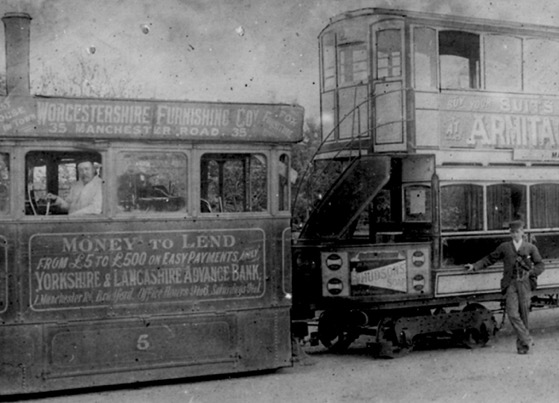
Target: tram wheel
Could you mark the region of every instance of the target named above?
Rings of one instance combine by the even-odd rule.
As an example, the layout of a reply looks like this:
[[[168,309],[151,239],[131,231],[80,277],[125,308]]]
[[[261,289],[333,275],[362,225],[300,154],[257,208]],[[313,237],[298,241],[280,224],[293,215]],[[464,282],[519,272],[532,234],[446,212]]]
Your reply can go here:
[[[347,316],[344,312],[324,311],[320,316],[318,322],[318,338],[323,345],[329,350],[335,352],[344,352],[358,336],[358,332],[351,329],[347,322]]]
[[[413,346],[412,344],[402,343],[401,340],[405,341],[408,339],[405,334],[400,336],[396,335],[395,328],[396,319],[385,317],[378,323],[376,339],[376,347],[374,353],[374,355],[380,358],[395,358],[407,354]]]
[[[477,348],[485,346],[491,338],[493,334],[492,330],[496,328],[496,322],[492,314],[491,316],[491,326],[489,326],[493,328],[489,330],[487,324],[483,322],[477,327],[468,327],[464,332],[463,342],[467,347],[472,348]],[[472,303],[465,306],[463,310],[465,312],[477,311],[481,314],[485,314],[490,312],[487,308],[480,304],[476,303]]]

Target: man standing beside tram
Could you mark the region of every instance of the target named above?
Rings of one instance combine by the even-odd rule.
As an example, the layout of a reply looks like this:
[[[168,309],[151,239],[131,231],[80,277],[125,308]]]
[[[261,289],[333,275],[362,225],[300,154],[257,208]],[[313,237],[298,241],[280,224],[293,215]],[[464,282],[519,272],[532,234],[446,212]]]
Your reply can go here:
[[[54,201],[54,205],[59,207],[62,211],[67,211],[69,215],[101,214],[102,210],[102,180],[97,174],[95,163],[90,159],[80,161],[77,165],[78,175],[78,180],[71,185],[69,196],[65,199],[50,192],[47,196],[48,199]]]
[[[518,354],[527,354],[533,342],[529,332],[528,319],[531,301],[531,291],[535,290],[537,277],[544,271],[544,264],[541,256],[536,246],[524,240],[524,223],[520,221],[514,221],[509,224],[512,241],[503,242],[491,253],[473,264],[466,264],[465,269],[472,271],[483,269],[490,266],[499,260],[503,261],[504,269],[501,281],[501,289],[506,298],[506,311],[517,337],[516,345]]]

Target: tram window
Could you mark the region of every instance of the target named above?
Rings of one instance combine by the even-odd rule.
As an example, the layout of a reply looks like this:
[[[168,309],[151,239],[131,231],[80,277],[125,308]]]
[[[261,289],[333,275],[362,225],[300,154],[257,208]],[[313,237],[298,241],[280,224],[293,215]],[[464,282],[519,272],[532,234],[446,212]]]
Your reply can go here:
[[[524,43],[524,83],[526,92],[555,94],[559,92],[559,64],[557,58],[559,51],[559,42],[535,39],[527,39]]]
[[[510,240],[510,236],[508,234],[503,236],[476,237],[468,238],[443,238],[442,242],[443,266],[462,266],[468,263],[474,262],[486,256],[496,249],[502,242]]]
[[[26,165],[27,179],[25,189],[25,215],[49,215],[64,214],[77,215],[100,214],[102,210],[102,183],[101,176],[102,160],[100,154],[92,152],[87,153],[81,152],[53,151],[35,151],[26,153]]]
[[[322,39],[322,59],[323,81],[323,90],[329,90],[336,88],[336,68],[335,45],[335,35],[332,33],[325,35]]]
[[[536,244],[541,255],[543,259],[559,259],[559,234],[555,233],[545,233],[543,234],[531,234],[531,241]]]
[[[344,86],[356,84],[367,80],[367,49],[364,43],[343,44],[339,48],[339,85]]]
[[[401,35],[399,29],[385,29],[377,32],[377,58],[376,62],[377,68],[377,78],[398,77],[402,75],[402,66]]]
[[[279,167],[278,188],[278,195],[279,211],[289,211],[290,199],[289,200],[290,195],[291,171],[289,160],[289,156],[285,154],[282,154],[279,159],[278,163]]]
[[[335,92],[333,91],[322,94],[322,103],[321,107],[322,113],[321,117],[322,129],[322,136],[323,140],[327,141],[331,141],[336,139],[334,134],[335,124],[336,119],[335,118],[336,109],[335,96]]]
[[[559,184],[538,184],[530,187],[530,214],[531,228],[555,228],[559,227],[559,207],[557,204],[557,200],[559,200]]]
[[[520,220],[525,220],[526,214],[526,188],[524,185],[512,184],[499,184],[495,185],[491,185],[487,187],[487,216],[489,230],[496,230],[507,229],[509,221]]]
[[[173,152],[120,152],[117,159],[117,179],[118,211],[125,213],[150,212],[176,212],[185,210],[187,197],[187,159],[183,153]]]
[[[475,89],[479,88],[479,69],[480,53],[479,36],[476,34],[458,31],[439,31],[439,56],[441,73],[441,88],[454,88]]]
[[[441,187],[441,226],[443,231],[471,231],[483,229],[483,190],[482,186],[467,184],[459,184],[455,185],[448,185]]]
[[[201,212],[251,212],[266,211],[268,206],[267,183],[267,162],[265,156],[258,154],[246,154],[242,153],[236,154],[230,153],[226,154],[205,154],[201,160]]]
[[[522,66],[521,43],[521,39],[508,36],[496,35],[487,35],[484,41],[484,57],[486,81],[486,89],[496,91],[519,91],[521,88]]]
[[[0,215],[4,215],[8,213],[10,205],[10,183],[9,160],[9,154],[5,153],[0,153]]]
[[[368,95],[368,86],[362,85],[339,90],[339,115],[340,119],[339,128],[339,138],[354,138],[363,135],[368,136],[368,103],[366,102]]]
[[[405,215],[404,220],[407,222],[427,222],[431,221],[431,191],[428,186],[420,185],[412,185],[405,188]]]
[[[436,32],[433,28],[419,27],[414,28],[414,61],[415,83],[415,87],[419,89],[432,89],[437,88],[437,67],[436,44]]]

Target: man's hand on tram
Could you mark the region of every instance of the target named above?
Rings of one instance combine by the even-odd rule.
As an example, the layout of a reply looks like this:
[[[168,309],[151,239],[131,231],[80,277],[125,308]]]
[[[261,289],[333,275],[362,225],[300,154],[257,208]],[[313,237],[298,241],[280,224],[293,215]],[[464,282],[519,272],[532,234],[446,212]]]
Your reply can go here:
[[[473,271],[471,272],[475,271],[475,268],[473,264],[467,264],[463,267],[468,271]]]
[[[60,197],[56,195],[51,193],[48,193],[46,196],[47,201],[50,201],[56,203],[59,198]]]

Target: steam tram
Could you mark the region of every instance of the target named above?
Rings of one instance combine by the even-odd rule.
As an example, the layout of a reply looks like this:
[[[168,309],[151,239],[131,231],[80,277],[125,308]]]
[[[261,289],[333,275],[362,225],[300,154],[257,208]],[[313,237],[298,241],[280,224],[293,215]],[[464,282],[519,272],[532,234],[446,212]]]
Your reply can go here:
[[[17,13],[4,16],[7,45],[7,96],[0,99],[0,395],[14,394],[278,368],[291,365],[290,309],[291,305],[290,224],[290,146],[302,138],[303,108],[278,104],[246,104],[38,97],[29,95],[29,15]],[[89,161],[102,181],[98,209],[70,214],[48,200],[49,192],[66,199],[78,177],[78,168],[82,161]]]
[[[370,8],[348,12],[332,19],[319,35],[322,143],[315,157],[315,165],[322,173],[328,163],[342,165],[341,174],[313,210],[293,248],[294,276],[294,323],[301,323],[319,313],[317,337],[328,348],[342,350],[360,335],[372,335],[377,354],[391,356],[410,350],[420,338],[449,333],[471,346],[486,343],[498,328],[493,313],[499,310],[502,264],[478,273],[465,272],[464,265],[480,259],[509,237],[508,222],[521,218],[527,224],[526,237],[537,245],[547,265],[533,299],[533,306],[556,306],[559,287],[559,65],[559,32],[558,28],[417,12]],[[296,331],[304,335],[305,327],[295,326]]]

